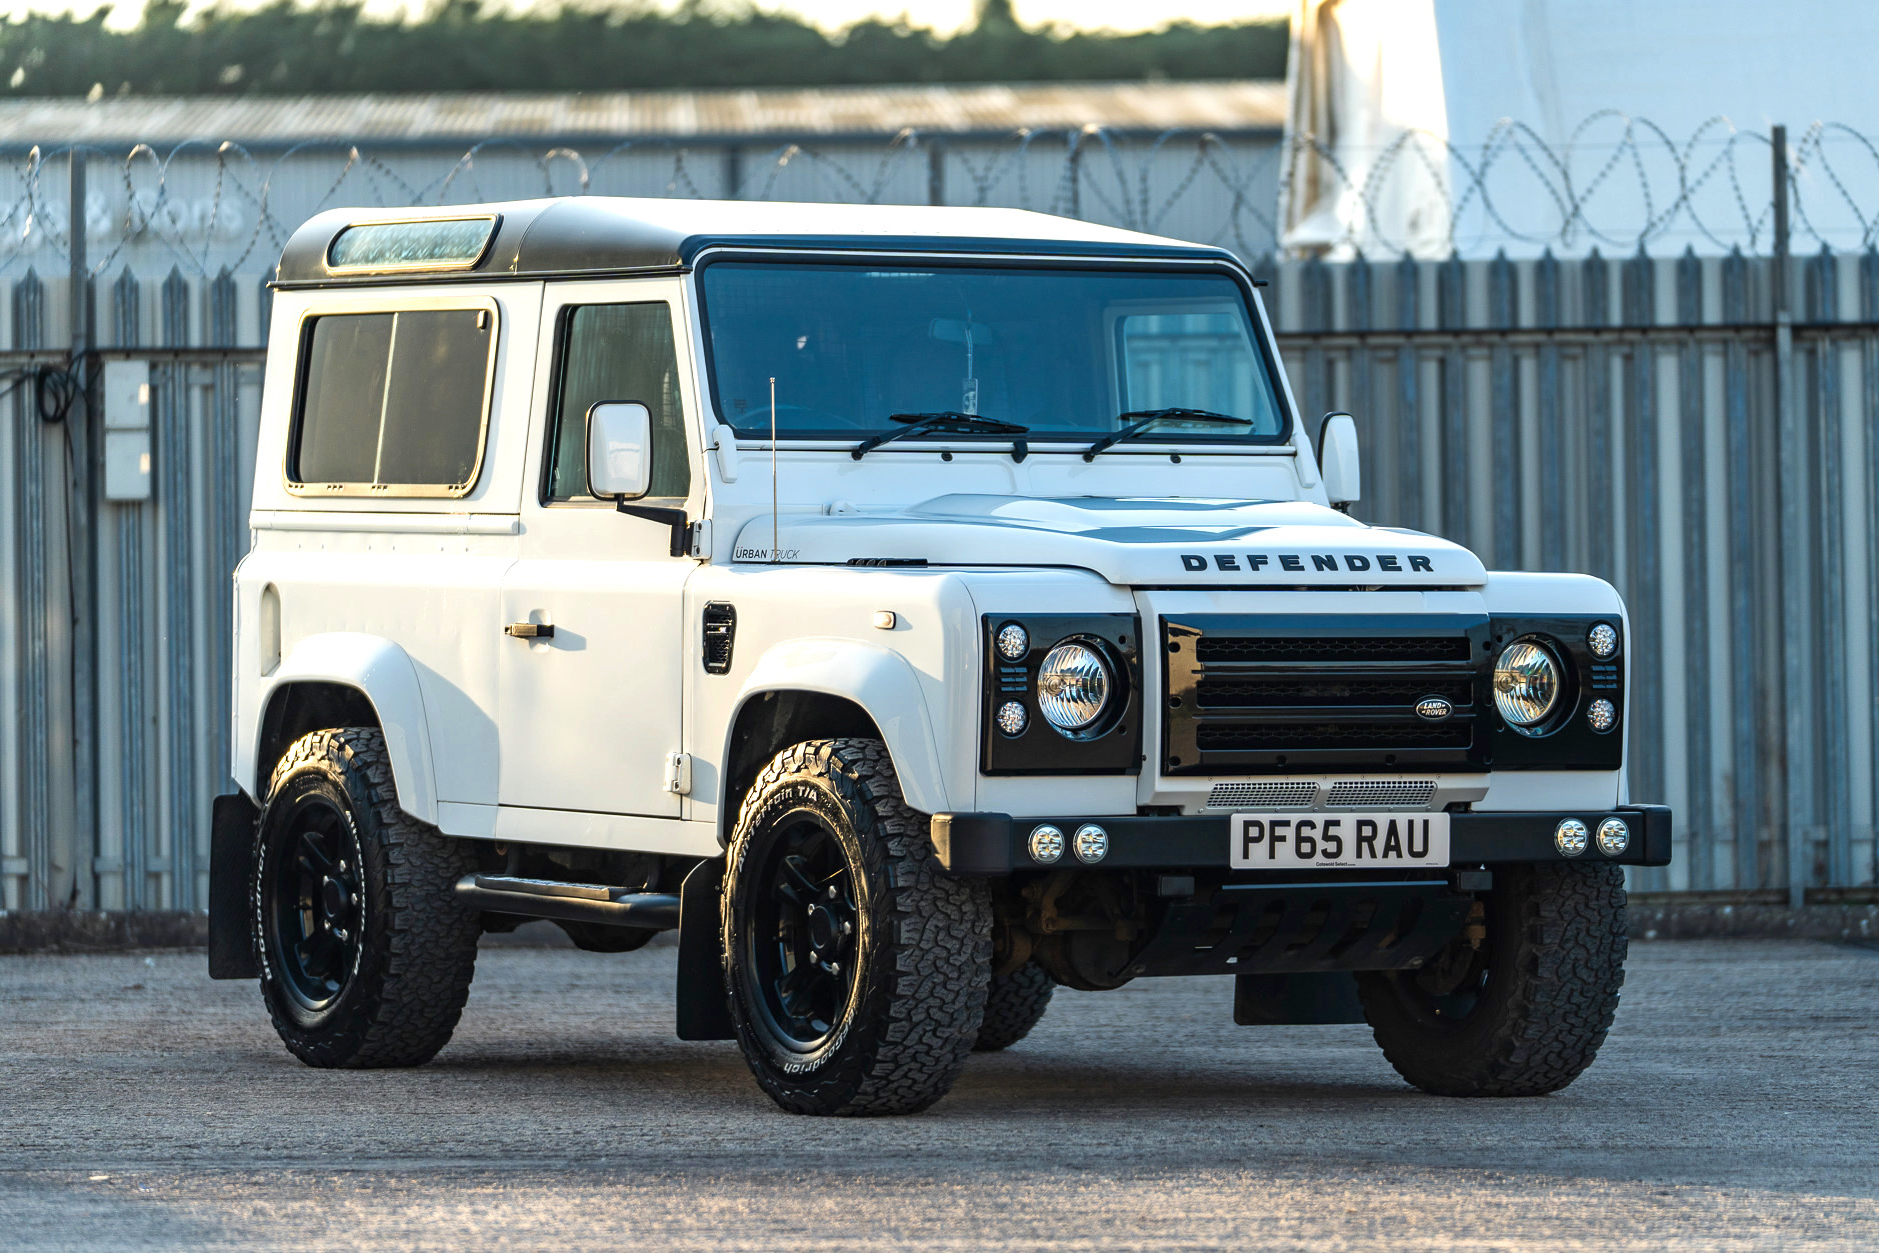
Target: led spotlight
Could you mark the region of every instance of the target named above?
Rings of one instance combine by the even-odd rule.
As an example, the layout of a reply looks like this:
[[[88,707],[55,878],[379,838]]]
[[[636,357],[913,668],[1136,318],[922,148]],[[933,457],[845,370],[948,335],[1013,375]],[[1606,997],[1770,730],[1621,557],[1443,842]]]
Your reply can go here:
[[[1569,858],[1578,857],[1586,850],[1588,843],[1588,829],[1582,821],[1574,818],[1568,818],[1561,821],[1556,828],[1555,839],[1556,848],[1562,856]]]
[[[1109,837],[1105,829],[1093,823],[1080,826],[1075,832],[1073,845],[1075,854],[1079,861],[1088,864],[1099,862],[1106,856],[1109,848]]]
[[[1602,698],[1592,702],[1587,711],[1587,721],[1592,730],[1599,733],[1606,733],[1612,730],[1617,720],[1617,711],[1614,703],[1607,699]]]
[[[1617,630],[1610,624],[1601,622],[1593,626],[1588,635],[1588,645],[1594,656],[1600,659],[1606,659],[1615,655],[1618,649],[1619,639]]]
[[[1044,865],[1054,864],[1060,859],[1064,850],[1065,837],[1060,828],[1050,824],[1041,824],[1032,830],[1028,839],[1028,850],[1034,861]]]
[[[1007,660],[1015,661],[1023,658],[1029,650],[1028,634],[1024,627],[1015,622],[1006,624],[999,629],[996,636],[996,647],[999,654]]]
[[[1022,734],[1028,725],[1028,716],[1023,705],[1016,701],[1007,701],[1000,706],[996,713],[996,723],[1001,732],[1009,736],[1016,736]]]
[[[1623,854],[1628,847],[1630,834],[1627,824],[1617,817],[1608,817],[1599,824],[1596,834],[1596,842],[1601,852],[1609,857],[1617,857]]]

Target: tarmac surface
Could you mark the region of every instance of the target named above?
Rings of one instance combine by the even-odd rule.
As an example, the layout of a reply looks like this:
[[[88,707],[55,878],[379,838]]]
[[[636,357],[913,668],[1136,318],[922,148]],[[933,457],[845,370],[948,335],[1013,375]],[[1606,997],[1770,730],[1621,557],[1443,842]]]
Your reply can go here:
[[[486,948],[457,1038],[430,1066],[410,1071],[317,1072],[282,1051],[251,983],[209,983],[200,953],[0,957],[0,1246],[9,1249],[227,1248],[1048,1249],[1756,1249],[1879,1248],[1879,950],[1800,941],[1637,942],[1618,1023],[1597,1065],[1565,1092],[1534,1100],[1464,1101],[1422,1096],[1399,1081],[1361,1027],[1236,1028],[1229,979],[1144,980],[1112,994],[1059,993],[1044,1024],[1008,1053],[975,1057],[952,1095],[925,1115],[893,1120],[810,1119],[781,1114],[755,1087],[733,1045],[679,1043],[671,1034],[674,947],[610,957],[557,948]]]

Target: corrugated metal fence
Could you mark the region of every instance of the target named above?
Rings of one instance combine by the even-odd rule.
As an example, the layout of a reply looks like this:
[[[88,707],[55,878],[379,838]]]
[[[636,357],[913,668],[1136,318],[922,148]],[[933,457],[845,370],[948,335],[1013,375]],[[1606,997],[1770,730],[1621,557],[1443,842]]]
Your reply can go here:
[[[1664,889],[1839,889],[1874,883],[1875,750],[1879,477],[1879,251],[1844,257],[1826,251],[1788,266],[1789,315],[1777,316],[1778,264],[1744,255],[1559,259],[1282,265],[1269,298],[1277,308],[1290,375],[1305,413],[1350,409],[1363,433],[1370,498],[1355,512],[1370,521],[1433,531],[1473,547],[1495,569],[1590,571],[1618,585],[1634,624],[1630,794],[1677,808],[1677,864],[1641,874],[1635,886]]]
[[[1678,863],[1639,878],[1641,888],[1838,890],[1873,883],[1879,586],[1879,251],[1844,257],[1825,252],[1791,266],[1792,319],[1778,318],[1774,261],[1742,255],[1326,264],[1258,261],[1304,411],[1352,410],[1366,439],[1369,520],[1436,531],[1475,547],[1494,568],[1587,570],[1613,580],[1628,598],[1635,628],[1632,796],[1678,807]],[[116,503],[100,499],[97,421],[81,405],[59,422],[56,381],[36,372],[69,362],[70,281],[29,271],[12,279],[0,308],[0,476],[0,735],[0,881],[6,908],[198,909],[206,899],[207,799],[225,785],[229,572],[243,550],[267,298],[259,275],[147,275],[120,268],[91,280],[90,360],[148,360],[153,384],[151,499]]]

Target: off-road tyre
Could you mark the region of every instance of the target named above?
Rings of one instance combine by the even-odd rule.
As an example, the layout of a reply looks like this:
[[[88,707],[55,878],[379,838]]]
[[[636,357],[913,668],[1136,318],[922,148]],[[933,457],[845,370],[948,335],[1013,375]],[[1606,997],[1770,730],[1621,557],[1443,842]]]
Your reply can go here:
[[[984,1052],[1003,1050],[1023,1039],[1042,1019],[1050,1003],[1056,984],[1049,974],[1032,961],[1007,975],[992,974],[984,1013],[973,1051]]]
[[[948,1093],[978,1038],[989,983],[992,909],[984,883],[948,875],[932,850],[927,819],[904,803],[888,751],[877,739],[844,738],[800,743],[780,753],[764,768],[744,800],[728,851],[721,908],[723,971],[735,1036],[760,1087],[784,1110],[802,1114],[895,1115],[921,1111]]]
[[[312,732],[289,746],[273,772],[258,833],[250,900],[263,995],[275,1028],[290,1052],[309,1065],[322,1068],[408,1067],[428,1061],[448,1042],[459,1019],[473,976],[481,916],[458,901],[453,884],[476,866],[467,846],[414,819],[399,807],[385,741],[377,728],[342,728]],[[325,823],[329,829],[321,848],[339,851],[348,868],[354,888],[344,959],[325,970],[338,986],[324,1003],[299,993],[312,977],[288,950],[281,923],[269,921],[271,910],[292,918],[291,898],[310,880],[298,867],[305,850],[302,833]],[[294,878],[282,881],[283,865]]]
[[[1408,1082],[1432,1094],[1451,1096],[1538,1096],[1566,1087],[1592,1063],[1614,1020],[1629,946],[1622,869],[1610,863],[1551,863],[1495,868],[1495,886],[1485,900],[1486,939],[1478,952],[1450,965],[1466,971],[1455,992],[1438,996],[1429,989],[1430,972],[1444,964],[1440,956],[1427,971],[1358,973],[1359,999],[1385,1057]]]

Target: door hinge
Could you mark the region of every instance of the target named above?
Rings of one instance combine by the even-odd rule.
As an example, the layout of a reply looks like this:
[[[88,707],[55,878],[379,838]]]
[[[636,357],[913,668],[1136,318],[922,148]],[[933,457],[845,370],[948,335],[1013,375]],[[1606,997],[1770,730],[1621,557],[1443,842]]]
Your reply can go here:
[[[674,753],[666,754],[664,790],[670,793],[683,796],[690,794],[692,785],[692,759],[689,753]]]
[[[712,541],[711,520],[705,519],[691,523],[689,555],[694,558],[709,560],[711,555]]]

